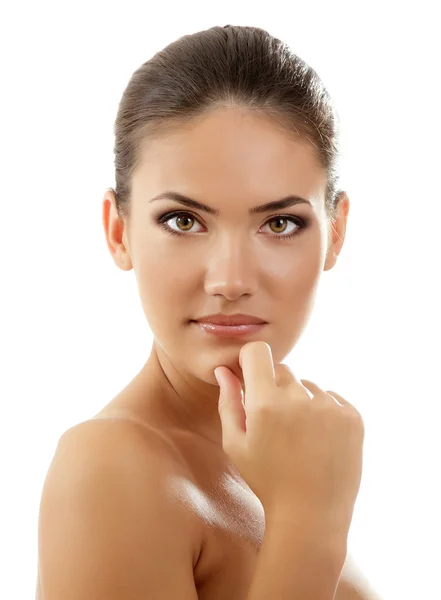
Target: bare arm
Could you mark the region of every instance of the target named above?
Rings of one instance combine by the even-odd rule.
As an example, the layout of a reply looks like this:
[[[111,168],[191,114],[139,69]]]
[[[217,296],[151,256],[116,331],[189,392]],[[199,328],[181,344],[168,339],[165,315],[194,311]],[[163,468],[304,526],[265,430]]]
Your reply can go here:
[[[300,523],[296,526],[269,523],[266,528],[253,579],[246,600],[267,600],[272,597],[281,600],[335,600],[339,579],[346,559],[346,540],[335,536],[326,526],[322,528]]]
[[[41,592],[43,600],[144,600],[148,598],[160,600],[198,600],[193,575],[193,563],[195,556],[194,539],[184,515],[167,486],[168,481],[159,456],[160,452],[150,451],[133,432],[133,424],[86,422],[67,432],[61,438],[44,483],[40,507],[38,545]]]

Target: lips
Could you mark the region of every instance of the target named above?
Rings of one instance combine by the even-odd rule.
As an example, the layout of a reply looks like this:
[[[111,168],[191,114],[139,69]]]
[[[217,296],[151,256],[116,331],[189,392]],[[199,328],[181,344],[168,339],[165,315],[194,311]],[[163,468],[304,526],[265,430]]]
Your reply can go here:
[[[241,314],[229,315],[215,314],[206,316],[205,316],[195,320],[196,322],[203,323],[208,323],[216,325],[227,326],[254,325],[263,324],[267,323],[262,319],[253,315]]]

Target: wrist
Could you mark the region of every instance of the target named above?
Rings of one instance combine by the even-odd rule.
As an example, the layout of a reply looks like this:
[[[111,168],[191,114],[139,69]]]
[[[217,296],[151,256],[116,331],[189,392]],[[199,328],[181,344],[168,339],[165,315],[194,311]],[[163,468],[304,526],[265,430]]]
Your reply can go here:
[[[347,552],[348,534],[348,529],[340,522],[327,516],[311,513],[302,513],[295,511],[288,513],[281,511],[276,511],[267,515],[265,512],[265,531],[269,530],[276,535],[285,535],[289,537],[295,538],[296,542],[306,546],[311,545],[318,549],[322,550],[324,554],[333,554],[338,560],[341,558],[345,560]]]

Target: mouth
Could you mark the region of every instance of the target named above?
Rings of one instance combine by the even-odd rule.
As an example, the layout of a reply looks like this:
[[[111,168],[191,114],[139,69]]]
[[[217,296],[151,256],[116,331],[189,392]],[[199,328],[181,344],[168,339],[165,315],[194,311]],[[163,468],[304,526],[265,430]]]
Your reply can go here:
[[[230,338],[249,336],[261,331],[267,324],[266,322],[258,323],[248,323],[237,325],[224,325],[210,322],[190,321],[206,334],[212,335],[217,337]]]
[[[197,319],[194,321],[201,323],[207,323],[215,325],[228,326],[255,325],[264,324],[267,322],[266,321],[256,316],[248,314],[237,313],[228,315],[223,313],[213,314],[204,316]]]

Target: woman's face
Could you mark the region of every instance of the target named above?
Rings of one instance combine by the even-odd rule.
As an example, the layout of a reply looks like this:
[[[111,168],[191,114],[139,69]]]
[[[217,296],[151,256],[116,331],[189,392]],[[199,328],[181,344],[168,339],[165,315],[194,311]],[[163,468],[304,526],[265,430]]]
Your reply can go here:
[[[341,245],[334,247],[324,203],[326,173],[318,166],[311,147],[286,135],[271,120],[236,109],[224,109],[212,113],[143,146],[140,162],[133,176],[131,219],[125,226],[122,239],[127,253],[126,258],[134,268],[143,309],[156,341],[176,368],[208,383],[217,384],[212,370],[220,365],[228,366],[240,379],[239,350],[247,342],[259,339],[271,345],[274,362],[281,362],[295,345],[308,321],[312,309],[321,272],[332,268]],[[261,331],[251,336],[235,338],[219,338],[204,332],[192,320],[218,312],[251,314],[268,322]],[[252,212],[254,208],[289,196],[295,195],[308,201],[280,209]],[[215,214],[183,204],[166,195],[171,190],[209,207]],[[347,211],[339,222],[340,234],[344,234]]]

